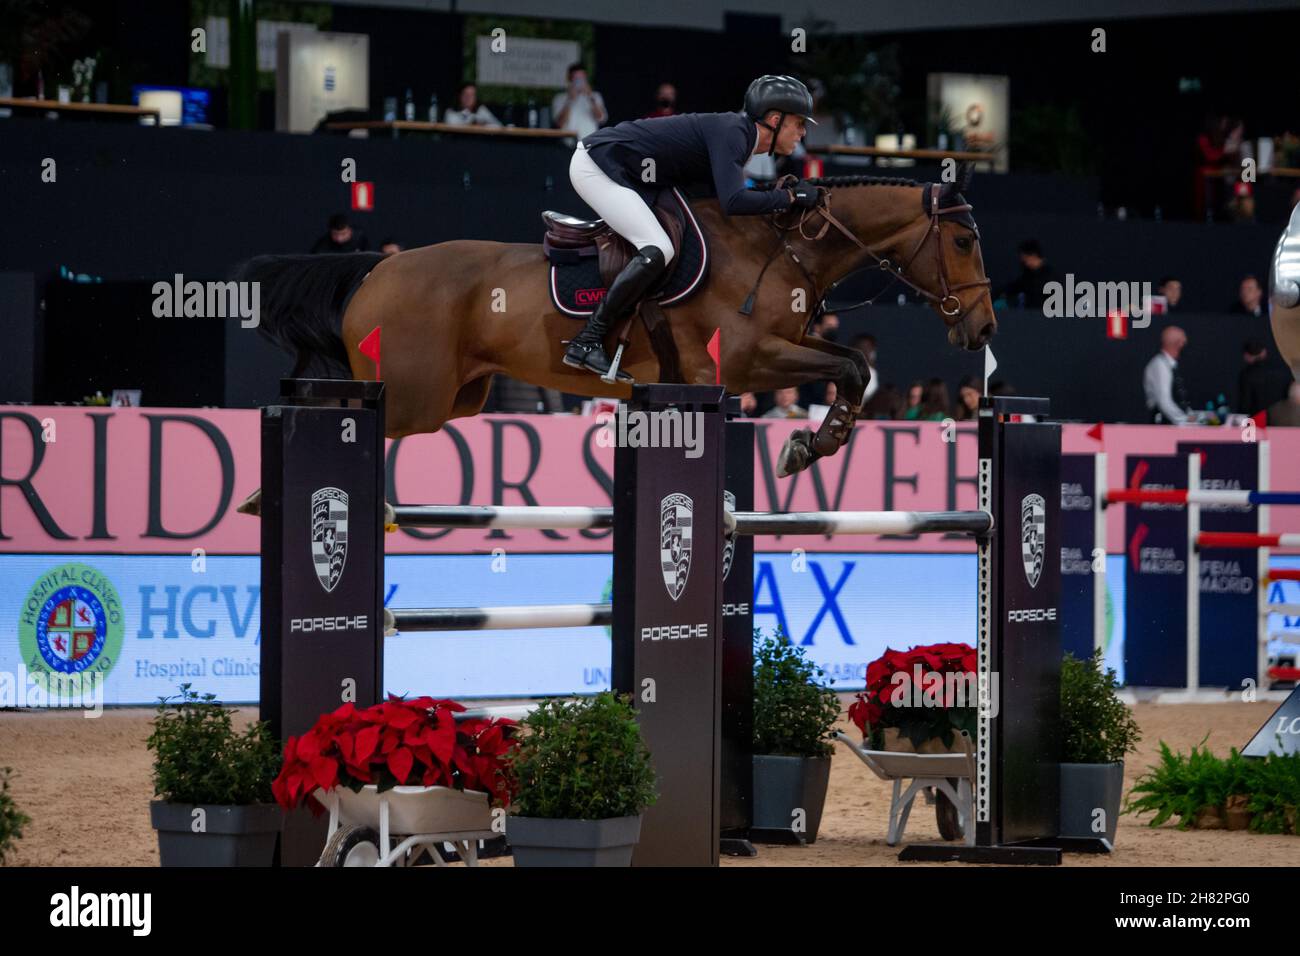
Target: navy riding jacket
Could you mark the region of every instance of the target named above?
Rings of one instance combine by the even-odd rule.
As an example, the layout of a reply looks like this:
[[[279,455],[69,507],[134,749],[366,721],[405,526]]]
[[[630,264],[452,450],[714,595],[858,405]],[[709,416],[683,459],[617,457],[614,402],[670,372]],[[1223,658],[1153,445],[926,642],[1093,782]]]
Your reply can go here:
[[[745,187],[744,167],[754,150],[757,134],[754,122],[741,112],[722,113],[694,113],[627,121],[592,132],[581,140],[593,162],[615,182],[637,191],[649,204],[660,189],[712,183],[724,212],[730,215],[753,215],[788,209],[791,197],[784,189],[758,190]],[[647,159],[653,159],[654,181],[642,181]]]

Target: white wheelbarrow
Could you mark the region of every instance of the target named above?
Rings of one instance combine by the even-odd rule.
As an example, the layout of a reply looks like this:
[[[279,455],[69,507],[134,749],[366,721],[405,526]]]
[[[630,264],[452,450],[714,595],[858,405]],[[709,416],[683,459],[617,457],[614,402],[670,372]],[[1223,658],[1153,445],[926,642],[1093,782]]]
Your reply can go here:
[[[345,787],[316,791],[316,796],[331,812],[326,845],[316,866],[321,867],[367,867],[410,866],[426,850],[437,866],[447,866],[444,844],[454,844],[458,856],[470,866],[477,866],[479,841],[496,839],[502,835],[491,830],[492,814],[488,793],[440,787],[398,786],[381,793],[371,784],[356,793]]]

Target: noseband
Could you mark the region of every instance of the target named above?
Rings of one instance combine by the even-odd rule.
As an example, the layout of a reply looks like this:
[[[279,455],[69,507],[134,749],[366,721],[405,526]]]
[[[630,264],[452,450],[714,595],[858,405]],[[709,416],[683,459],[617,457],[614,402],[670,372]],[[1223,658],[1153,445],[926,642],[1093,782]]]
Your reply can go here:
[[[970,230],[978,242],[979,232],[970,213],[973,208],[969,203],[947,206],[940,206],[941,189],[931,182],[924,185],[923,206],[928,212],[930,224],[900,266],[868,246],[833,215],[830,208],[831,192],[827,187],[818,187],[822,192],[822,201],[815,207],[804,210],[797,222],[786,228],[797,229],[801,237],[810,241],[817,241],[823,238],[832,226],[862,250],[879,268],[915,291],[918,295],[938,308],[948,327],[959,324],[989,290],[991,280],[987,278],[953,285],[949,280],[945,251],[940,229],[942,217],[956,215],[964,217],[961,224]],[[931,237],[936,243],[940,293],[935,293],[920,286],[906,274],[910,267]],[[805,233],[805,224],[813,213],[824,218],[821,229],[814,235]],[[985,290],[964,307],[958,292],[977,287]],[[848,308],[872,304],[886,289],[882,289],[875,296]],[[890,235],[883,246],[891,245],[895,237]]]

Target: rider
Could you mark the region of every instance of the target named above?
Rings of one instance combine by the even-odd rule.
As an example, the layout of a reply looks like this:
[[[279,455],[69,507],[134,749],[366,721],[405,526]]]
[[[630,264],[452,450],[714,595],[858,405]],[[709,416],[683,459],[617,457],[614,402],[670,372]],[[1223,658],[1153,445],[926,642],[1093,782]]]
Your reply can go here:
[[[723,211],[729,215],[756,215],[817,205],[817,188],[803,181],[791,189],[756,190],[745,187],[744,167],[753,154],[789,155],[803,136],[813,108],[812,96],[804,83],[787,75],[765,75],[752,82],[746,93],[742,112],[691,114],[627,121],[589,134],[577,145],[569,171],[575,191],[610,227],[637,249],[583,328],[567,345],[564,364],[605,375],[611,365],[602,343],[610,328],[628,315],[665,272],[674,253],[671,242],[650,208],[659,189],[711,182]]]

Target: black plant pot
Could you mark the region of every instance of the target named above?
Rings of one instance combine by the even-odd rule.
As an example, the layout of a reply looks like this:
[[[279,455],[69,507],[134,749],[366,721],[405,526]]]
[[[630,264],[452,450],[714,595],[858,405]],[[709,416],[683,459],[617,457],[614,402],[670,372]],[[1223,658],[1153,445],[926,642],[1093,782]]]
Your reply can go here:
[[[151,806],[151,823],[158,832],[161,867],[269,867],[273,861],[276,842],[281,826],[281,809],[275,804],[260,804],[241,806],[202,805],[205,815],[203,832],[194,832],[194,805],[152,801]]]
[[[629,867],[639,838],[642,816],[638,815],[593,821],[534,818],[511,816],[506,820],[506,837],[512,849],[515,867]]]
[[[1060,790],[1061,796],[1060,833],[1062,837],[1080,840],[1105,841],[1105,847],[1098,847],[1108,852],[1114,845],[1122,797],[1124,764],[1120,762],[1100,764],[1066,763],[1060,764]],[[1104,810],[1105,829],[1099,832],[1093,828],[1096,809]]]
[[[816,841],[828,786],[831,763],[831,757],[801,757],[777,755],[753,755],[753,842],[796,844],[810,844]],[[796,831],[796,811],[803,812]]]

